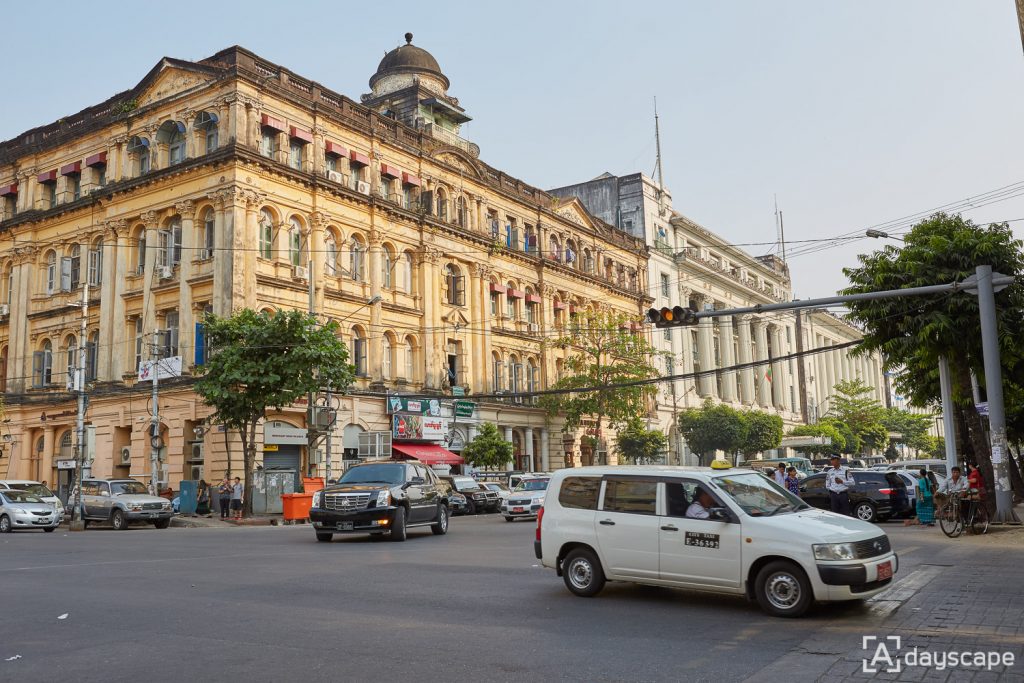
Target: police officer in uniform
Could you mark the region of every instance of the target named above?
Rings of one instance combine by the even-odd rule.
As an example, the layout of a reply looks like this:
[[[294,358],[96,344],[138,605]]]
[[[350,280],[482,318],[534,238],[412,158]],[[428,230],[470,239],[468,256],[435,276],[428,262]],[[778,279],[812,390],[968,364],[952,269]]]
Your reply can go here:
[[[826,475],[826,487],[829,492],[831,511],[850,516],[851,512],[848,489],[854,482],[848,467],[841,465],[841,458],[839,454],[832,454],[831,459],[831,468]]]

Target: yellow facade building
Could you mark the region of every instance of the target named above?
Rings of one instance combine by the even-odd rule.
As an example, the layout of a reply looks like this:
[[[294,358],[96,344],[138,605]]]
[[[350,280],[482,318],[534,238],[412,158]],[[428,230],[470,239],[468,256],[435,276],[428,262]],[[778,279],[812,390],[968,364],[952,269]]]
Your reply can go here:
[[[479,148],[459,134],[468,119],[435,60],[407,38],[406,43],[387,54],[370,81],[371,92],[356,102],[235,46],[198,62],[163,59],[136,86],[95,106],[0,143],[0,340],[7,411],[0,474],[66,485],[75,436],[76,393],[68,389],[81,345],[86,345],[87,430],[92,475],[149,477],[150,384],[137,380],[139,365],[155,356],[182,359],[182,377],[161,381],[158,403],[163,447],[160,480],[176,489],[181,479],[214,478],[241,467],[237,441],[208,424],[208,410],[191,388],[196,366],[206,358],[201,323],[205,313],[310,307],[323,319],[340,321],[359,377],[354,391],[339,399],[332,453],[334,464],[384,450],[393,431],[385,394],[475,395],[542,389],[555,382],[563,352],[548,344],[579,310],[606,308],[639,318],[652,300],[646,295],[648,253],[644,243],[592,217],[578,200],[553,197],[480,161]],[[434,425],[454,451],[485,421],[495,422],[516,448],[515,467],[544,470],[563,466],[581,447],[528,401],[480,400],[471,417],[456,417],[444,406]],[[261,450],[264,465],[324,474],[320,456],[295,443],[292,430],[305,429],[305,405],[267,419],[274,434],[292,434]],[[86,334],[82,335],[83,300],[87,302]]]

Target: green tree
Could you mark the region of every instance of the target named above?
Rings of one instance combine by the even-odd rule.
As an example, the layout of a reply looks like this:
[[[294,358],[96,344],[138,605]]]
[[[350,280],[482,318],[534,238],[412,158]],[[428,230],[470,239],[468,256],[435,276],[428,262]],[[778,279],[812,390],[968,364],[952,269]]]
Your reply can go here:
[[[748,459],[759,453],[778,448],[784,433],[784,426],[781,416],[756,410],[751,410],[740,413],[747,425],[745,440],[739,449]]]
[[[932,438],[928,433],[933,423],[933,416],[917,413],[913,413],[904,409],[893,407],[884,410],[883,423],[890,434],[900,434],[891,438],[893,444],[903,444],[907,447],[919,451],[927,451],[932,445]]]
[[[699,456],[700,462],[704,464],[704,458],[718,450],[733,454],[742,449],[747,436],[748,425],[742,413],[724,404],[715,404],[707,398],[701,408],[689,408],[679,415],[678,422],[679,428],[690,449]]]
[[[348,362],[348,351],[340,339],[337,322],[319,325],[315,317],[299,311],[283,311],[272,314],[244,309],[228,317],[208,316],[204,323],[204,332],[212,351],[194,388],[207,404],[215,409],[214,419],[228,428],[238,430],[243,448],[245,491],[245,514],[252,514],[252,475],[254,468],[257,424],[264,419],[268,408],[279,409],[292,404],[299,398],[330,383],[334,393],[342,394],[349,390],[354,376],[354,369]]]
[[[881,351],[889,368],[897,370],[896,389],[917,405],[938,405],[940,398],[937,365],[940,355],[949,360],[955,418],[963,437],[957,449],[980,467],[991,491],[993,483],[989,444],[982,421],[972,403],[971,372],[984,382],[978,298],[963,292],[856,302],[850,303],[851,317],[865,329],[859,352]],[[1024,328],[1024,287],[1019,279],[1024,271],[1022,245],[1006,223],[982,227],[957,215],[938,213],[912,227],[901,247],[891,246],[859,257],[860,266],[844,270],[852,285],[843,292],[850,294],[954,282],[975,274],[977,265],[991,265],[995,272],[1014,277],[1018,280],[995,295],[1003,370],[1008,433],[1011,439],[1024,433],[1024,350],[1020,342]],[[1010,470],[1019,495],[1024,493],[1019,474]]]
[[[616,439],[617,451],[620,461],[626,461],[636,464],[649,464],[662,462],[667,445],[667,440],[662,431],[647,429],[640,418],[632,418],[618,433]]]
[[[467,463],[475,467],[486,469],[500,469],[513,459],[513,445],[506,441],[493,423],[483,423],[478,434],[466,445],[461,454]]]
[[[846,446],[845,439],[837,428],[832,424],[820,422],[819,423],[799,425],[790,430],[789,436],[825,437],[832,441],[828,444],[817,444],[792,447],[797,451],[807,455],[815,455],[830,454],[834,452],[842,453]]]
[[[836,448],[830,451],[830,453],[841,453],[856,454],[861,452],[862,448],[862,442],[860,438],[846,422],[833,417],[826,416],[819,421],[819,424],[832,426],[840,436],[840,440],[837,444]]]
[[[568,350],[562,378],[554,384],[553,389],[575,389],[587,387],[604,387],[597,390],[541,396],[540,404],[550,416],[563,416],[566,432],[575,432],[584,418],[592,418],[596,424],[595,436],[600,439],[604,419],[613,427],[625,425],[632,417],[646,413],[646,405],[656,393],[656,385],[622,386],[627,383],[659,377],[658,370],[650,363],[655,351],[643,336],[630,332],[633,319],[624,314],[609,312],[587,312],[575,317],[569,334],[554,341],[556,347]]]
[[[888,431],[884,424],[885,410],[879,402],[870,395],[874,390],[859,380],[841,381],[834,386],[834,393],[830,398],[830,406],[829,415],[847,424],[857,437],[862,447],[856,451],[850,450],[851,453],[862,452],[866,453],[872,450],[885,451],[888,440]]]

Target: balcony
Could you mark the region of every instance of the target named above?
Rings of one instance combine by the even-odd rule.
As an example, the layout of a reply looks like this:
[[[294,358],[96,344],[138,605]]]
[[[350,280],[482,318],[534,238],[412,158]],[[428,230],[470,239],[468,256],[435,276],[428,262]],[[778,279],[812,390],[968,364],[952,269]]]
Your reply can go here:
[[[456,134],[433,123],[428,123],[423,126],[424,133],[436,140],[443,143],[457,148],[469,154],[475,158],[479,158],[480,150],[479,146],[462,138]]]

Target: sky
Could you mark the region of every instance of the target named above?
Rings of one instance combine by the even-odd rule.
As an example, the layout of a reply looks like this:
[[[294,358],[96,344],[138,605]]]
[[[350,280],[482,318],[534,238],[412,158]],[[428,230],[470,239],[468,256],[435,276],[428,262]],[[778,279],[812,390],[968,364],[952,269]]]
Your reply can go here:
[[[461,134],[480,145],[482,160],[535,186],[550,189],[610,173],[654,172],[653,98],[657,96],[665,183],[673,195],[675,209],[754,254],[778,251],[774,202],[782,210],[795,297],[829,296],[847,283],[841,268],[856,265],[856,255],[882,246],[867,238],[835,242],[828,240],[878,226],[898,235],[918,216],[947,205],[980,223],[1007,220],[1024,236],[1024,58],[1012,0],[860,0],[601,1],[388,3],[221,1],[214,3],[54,2],[11,5],[0,57],[7,66],[0,101],[0,141],[81,110],[135,85],[163,56],[199,60],[235,43],[358,101],[384,52],[402,44],[405,31],[435,56],[451,82],[450,91],[473,118]]]

